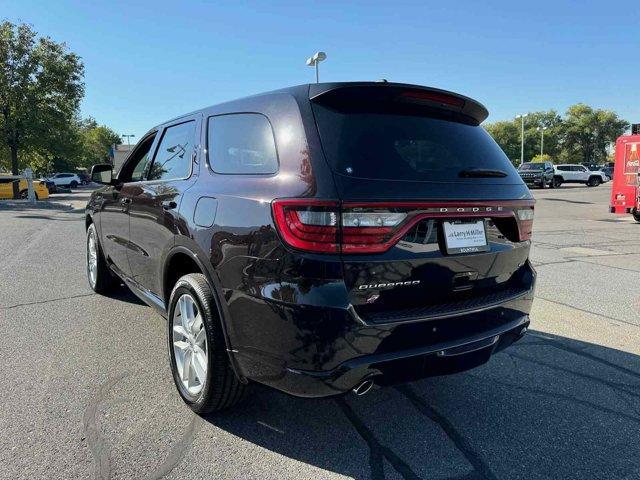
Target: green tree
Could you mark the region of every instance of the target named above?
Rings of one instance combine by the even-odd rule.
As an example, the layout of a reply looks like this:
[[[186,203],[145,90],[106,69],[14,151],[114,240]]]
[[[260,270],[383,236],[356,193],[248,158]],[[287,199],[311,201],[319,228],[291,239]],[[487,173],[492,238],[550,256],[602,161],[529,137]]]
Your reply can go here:
[[[538,129],[544,128],[544,152],[554,157],[559,155],[560,147],[560,141],[562,137],[562,118],[553,110],[529,113],[524,119],[524,162],[530,161],[536,155],[540,153],[542,131]],[[519,165],[521,154],[521,119],[512,119],[514,120],[501,121],[486,125],[485,128],[492,136],[515,165]]]
[[[94,118],[90,118],[84,120],[80,126],[80,132],[82,139],[82,154],[79,162],[79,166],[88,167],[98,163],[106,163],[109,159],[109,150],[112,145],[121,143],[120,137],[115,131],[104,125],[98,125]]]
[[[520,153],[520,129],[514,121],[501,121],[485,125],[485,128],[502,149],[510,160],[516,165],[519,165]]]
[[[607,160],[607,148],[618,136],[622,135],[629,126],[628,122],[618,117],[616,113],[606,110],[596,109],[584,104],[577,104],[572,106],[567,110],[563,124],[563,152],[564,160],[582,163],[600,163]]]
[[[551,156],[547,154],[536,154],[531,160],[531,162],[538,163],[548,162],[552,162],[553,164],[553,160]]]
[[[83,80],[84,68],[80,58],[75,54],[68,51],[65,44],[55,42],[47,37],[38,37],[30,25],[24,24],[16,25],[5,20],[0,25],[0,126],[1,140],[9,150],[12,173],[16,175],[20,172],[19,153],[22,149],[31,149],[35,151],[48,150],[51,143],[60,141],[60,132],[68,131],[69,125],[77,113],[80,102],[84,94],[84,85]],[[14,184],[14,198],[18,195],[17,184]]]

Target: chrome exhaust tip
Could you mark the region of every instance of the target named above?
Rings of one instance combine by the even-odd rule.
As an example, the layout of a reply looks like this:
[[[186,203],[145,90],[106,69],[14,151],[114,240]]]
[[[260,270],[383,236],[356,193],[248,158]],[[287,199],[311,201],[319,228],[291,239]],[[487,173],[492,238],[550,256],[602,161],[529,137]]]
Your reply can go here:
[[[360,396],[364,395],[369,392],[372,388],[374,384],[373,380],[368,379],[366,380],[365,380],[355,387],[352,390],[355,395]]]

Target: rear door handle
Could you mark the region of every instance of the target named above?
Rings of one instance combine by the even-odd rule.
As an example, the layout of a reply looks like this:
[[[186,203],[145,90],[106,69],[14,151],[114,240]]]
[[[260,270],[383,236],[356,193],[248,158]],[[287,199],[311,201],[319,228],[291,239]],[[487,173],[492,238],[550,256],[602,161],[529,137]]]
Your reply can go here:
[[[174,201],[163,201],[162,204],[163,209],[166,210],[171,210],[176,208],[177,207],[177,203]]]

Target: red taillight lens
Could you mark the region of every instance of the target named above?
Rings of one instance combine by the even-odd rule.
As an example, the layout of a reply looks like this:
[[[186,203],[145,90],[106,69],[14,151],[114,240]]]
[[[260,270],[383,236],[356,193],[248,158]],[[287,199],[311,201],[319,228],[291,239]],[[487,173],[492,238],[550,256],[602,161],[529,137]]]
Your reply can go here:
[[[275,222],[280,233],[286,243],[295,248],[311,252],[334,253],[339,253],[339,202],[306,200],[275,200],[272,205]]]

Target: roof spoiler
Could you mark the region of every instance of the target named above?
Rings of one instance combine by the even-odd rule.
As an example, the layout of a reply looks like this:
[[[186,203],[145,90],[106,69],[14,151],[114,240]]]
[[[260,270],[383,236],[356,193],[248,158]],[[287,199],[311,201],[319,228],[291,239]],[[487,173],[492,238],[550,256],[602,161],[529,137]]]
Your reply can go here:
[[[350,82],[346,83],[333,83],[311,84],[309,90],[309,97],[311,101],[323,104],[338,105],[344,103],[371,104],[372,102],[417,107],[423,107],[427,109],[443,110],[472,119],[474,123],[481,124],[488,116],[488,111],[482,104],[468,97],[444,90],[422,86],[406,84],[379,82]]]

